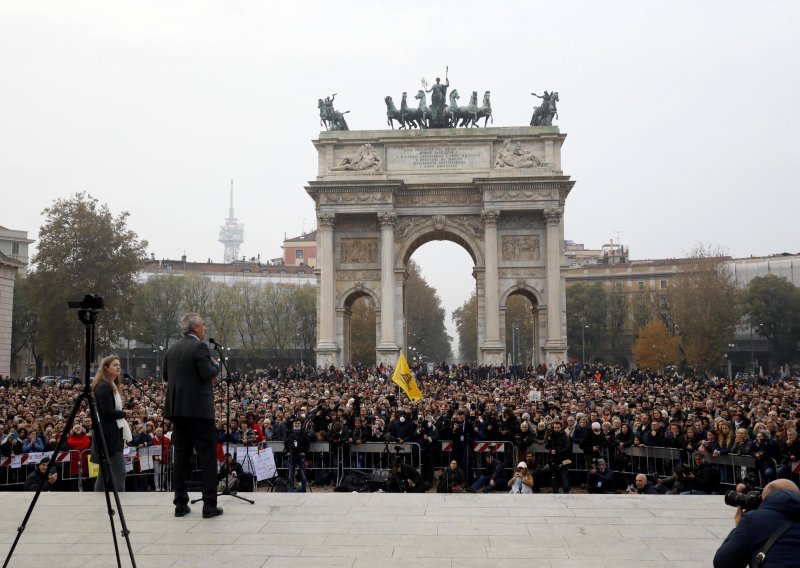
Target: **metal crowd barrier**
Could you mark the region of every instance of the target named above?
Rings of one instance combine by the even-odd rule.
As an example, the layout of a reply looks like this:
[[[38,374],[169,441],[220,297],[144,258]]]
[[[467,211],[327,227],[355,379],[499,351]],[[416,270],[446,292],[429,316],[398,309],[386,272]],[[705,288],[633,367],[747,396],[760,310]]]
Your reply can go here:
[[[421,447],[416,443],[367,442],[360,444],[343,445],[339,448],[340,452],[339,461],[340,467],[338,471],[339,475],[336,481],[338,485],[346,473],[353,470],[375,470],[388,469],[392,467],[396,458],[420,471],[422,462]]]
[[[441,454],[435,451],[424,454],[435,463],[423,464],[422,447],[416,443],[371,442],[358,445],[336,445],[326,442],[312,442],[306,457],[308,481],[340,483],[346,473],[353,470],[382,470],[390,468],[396,457],[419,471],[426,465],[430,467],[447,466],[453,454],[454,442],[441,441]],[[642,446],[626,448],[623,452],[614,447],[603,455],[610,467],[629,484],[638,472],[663,477],[672,475],[676,464],[690,462],[691,458],[685,451],[663,447]],[[126,461],[126,489],[130,491],[172,491],[174,448],[164,458],[161,445],[145,448],[130,448]],[[524,460],[512,443],[503,441],[480,441],[462,447],[464,453],[458,460],[460,465],[473,481],[482,474],[484,454],[492,452],[503,461],[507,474],[511,475],[517,462]],[[52,467],[56,467],[60,482],[58,490],[90,491],[93,487],[88,456],[90,451],[67,450],[60,452]],[[0,458],[0,490],[19,490],[42,457],[50,456],[51,452],[35,454],[24,454],[14,458]],[[727,454],[718,456],[706,455],[706,461],[719,469],[722,485],[729,489],[751,472],[761,481],[753,456]],[[582,450],[575,443],[571,457],[572,463],[568,468],[574,482],[584,482],[587,466]],[[285,477],[288,473],[288,462],[284,453],[284,442],[261,442],[259,449],[272,448],[278,475]],[[525,450],[534,452],[536,465],[543,468],[550,460],[543,443],[535,442]],[[239,462],[246,461],[244,445],[230,445],[231,450]],[[800,482],[800,461],[790,464],[790,478],[796,483]],[[198,480],[200,473],[195,460],[192,470],[193,479]],[[439,454],[442,458],[438,465],[435,461]],[[254,488],[258,485],[254,474]]]
[[[310,442],[309,451],[306,455],[306,476],[309,483],[314,481],[315,485],[330,481],[334,483],[338,482],[338,476],[335,472],[338,468],[338,464],[331,454],[331,444],[327,442]],[[284,477],[288,476],[288,459],[284,452],[285,441],[266,441],[261,443],[259,447],[272,449],[278,476]]]

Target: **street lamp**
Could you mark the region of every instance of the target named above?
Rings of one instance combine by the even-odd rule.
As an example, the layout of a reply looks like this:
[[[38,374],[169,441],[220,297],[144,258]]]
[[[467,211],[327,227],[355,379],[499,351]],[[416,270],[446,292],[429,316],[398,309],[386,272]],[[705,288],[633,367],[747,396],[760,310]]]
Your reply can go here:
[[[154,379],[158,381],[158,375],[160,368],[160,355],[162,351],[163,353],[164,347],[161,345],[159,345],[158,348],[153,348],[154,357],[155,361],[155,372]],[[162,375],[163,378],[163,372]]]
[[[586,319],[581,319],[581,324],[582,346],[582,364],[585,364],[586,359],[585,354],[585,329],[590,328],[586,323]]]
[[[727,343],[727,352],[725,356],[727,360],[727,375],[729,380],[732,380],[733,376],[732,374],[732,370],[731,351],[735,348],[735,344],[731,343]]]

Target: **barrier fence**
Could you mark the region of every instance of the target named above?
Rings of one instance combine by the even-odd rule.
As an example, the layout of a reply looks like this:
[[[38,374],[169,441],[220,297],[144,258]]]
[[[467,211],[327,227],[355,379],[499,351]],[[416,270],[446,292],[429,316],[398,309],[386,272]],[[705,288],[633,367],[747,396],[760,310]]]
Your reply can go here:
[[[438,446],[422,446],[416,443],[371,442],[355,445],[312,442],[305,458],[308,481],[316,485],[339,484],[347,473],[356,470],[369,472],[390,469],[397,460],[421,472],[426,481],[432,481],[434,469],[447,467],[451,458],[455,458],[471,482],[482,474],[487,453],[493,453],[502,463],[508,480],[513,474],[516,463],[524,460],[525,454],[508,441],[485,441],[459,444],[449,441],[441,441]],[[636,474],[644,473],[652,477],[670,477],[678,464],[691,465],[691,455],[684,451],[672,448],[642,446],[623,449],[607,448],[601,455],[618,475],[619,490],[631,483]],[[172,463],[173,451],[165,452],[159,445],[146,448],[126,448],[126,489],[130,491],[172,491]],[[263,442],[257,446],[230,445],[229,450],[242,465],[245,473],[251,475],[252,483],[239,490],[255,490],[259,481],[267,480],[267,486],[275,475],[286,478],[288,474],[288,460],[284,452],[284,442]],[[770,477],[774,478],[780,464],[773,460],[760,466],[752,456],[728,454],[719,456],[707,455],[705,460],[717,469],[723,490],[729,489],[749,475],[755,479],[757,486],[763,486],[768,480],[764,474],[771,468]],[[95,465],[90,462],[90,451],[70,450],[59,452],[51,467],[55,467],[60,481],[59,490],[93,490]],[[26,479],[43,457],[51,457],[52,451],[0,458],[0,490],[22,489]],[[572,484],[585,483],[589,463],[580,447],[574,444],[568,470]],[[537,469],[551,472],[560,465],[552,463],[543,443],[530,444],[525,451],[533,452]],[[260,458],[265,449],[271,449],[275,468],[265,475]],[[793,462],[787,466],[790,476],[796,483],[800,481],[800,462]],[[200,479],[196,462],[193,467],[193,479]]]

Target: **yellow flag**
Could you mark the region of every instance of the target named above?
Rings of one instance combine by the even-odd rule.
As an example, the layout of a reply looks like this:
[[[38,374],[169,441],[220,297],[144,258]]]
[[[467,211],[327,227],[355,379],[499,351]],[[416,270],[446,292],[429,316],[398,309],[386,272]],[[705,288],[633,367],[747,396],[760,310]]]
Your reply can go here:
[[[406,394],[410,400],[415,401],[421,400],[423,396],[417,385],[408,365],[403,353],[401,351],[391,380],[398,385]]]

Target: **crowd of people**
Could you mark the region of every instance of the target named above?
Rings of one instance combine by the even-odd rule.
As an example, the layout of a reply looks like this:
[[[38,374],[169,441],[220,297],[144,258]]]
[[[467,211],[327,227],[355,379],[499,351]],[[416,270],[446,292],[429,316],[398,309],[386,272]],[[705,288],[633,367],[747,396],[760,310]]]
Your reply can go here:
[[[590,491],[612,492],[625,487],[618,475],[626,447],[666,447],[685,451],[687,458],[667,479],[636,479],[631,490],[708,493],[718,490],[719,482],[734,484],[741,479],[722,479],[705,457],[734,454],[754,456],[758,478],[752,484],[762,486],[775,478],[792,478],[791,464],[800,460],[796,421],[800,405],[800,389],[794,380],[767,377],[750,382],[731,381],[726,378],[630,371],[607,365],[584,365],[576,362],[552,367],[517,369],[440,364],[430,372],[424,366],[413,369],[424,400],[412,404],[391,380],[392,369],[386,366],[353,366],[325,369],[292,367],[234,374],[212,381],[217,442],[257,444],[263,441],[285,441],[292,466],[302,470],[303,460],[295,442],[329,441],[335,448],[370,441],[413,442],[421,445],[421,487],[435,487],[440,491],[536,491],[551,483],[566,493],[575,485],[573,443],[582,448],[584,476],[578,480]],[[55,448],[81,384],[37,385],[0,378],[0,454],[5,457],[30,452],[48,452]],[[126,443],[133,447],[161,446],[166,459],[174,426],[164,415],[165,382],[145,380],[121,385],[122,413],[130,424],[132,439]],[[91,446],[91,419],[83,408],[65,442],[68,450],[83,451]],[[470,447],[477,441],[505,441],[517,451],[476,463]],[[441,458],[442,441],[452,441],[451,460]],[[545,460],[530,450],[537,441],[545,449]],[[324,477],[313,480],[320,485],[335,482]],[[230,396],[230,430],[225,426]]]

